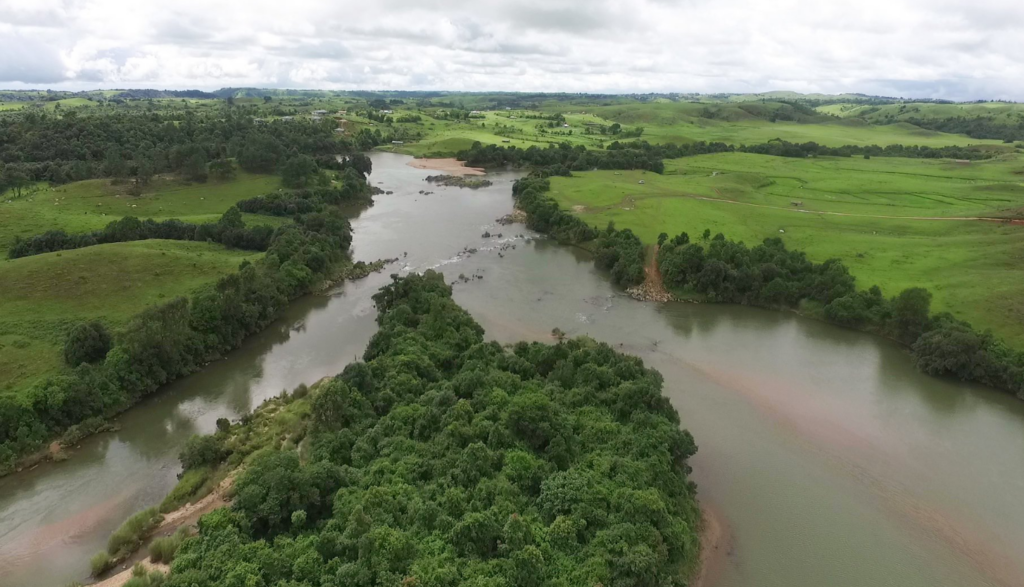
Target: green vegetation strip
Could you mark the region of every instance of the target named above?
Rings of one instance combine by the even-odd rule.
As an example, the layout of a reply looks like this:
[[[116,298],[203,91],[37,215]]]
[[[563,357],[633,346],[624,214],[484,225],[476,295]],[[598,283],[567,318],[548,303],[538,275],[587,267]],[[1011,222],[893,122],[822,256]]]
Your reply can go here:
[[[203,467],[219,459],[246,464],[236,481],[232,505],[203,516],[198,535],[177,545],[167,586],[210,587],[231,584],[273,585],[299,581],[310,584],[503,585],[685,584],[697,565],[699,514],[687,461],[697,448],[668,400],[660,392],[662,377],[635,359],[585,337],[556,345],[522,342],[507,348],[483,341],[483,329],[451,299],[451,290],[439,273],[429,272],[394,281],[375,296],[380,329],[368,345],[363,362],[350,364],[341,375],[271,402],[240,424],[225,427],[209,440],[196,440],[182,459]]]
[[[905,289],[892,299],[885,298],[879,287],[858,291],[847,267],[837,258],[818,264],[810,262],[802,251],[789,251],[779,237],[766,238],[762,244],[750,249],[741,242],[727,240],[721,232],[712,238],[710,228],[701,234],[702,244],[696,244],[685,231],[670,240],[667,233],[659,234],[657,264],[667,286],[681,296],[708,302],[738,303],[773,308],[802,308],[805,312],[841,325],[880,333],[910,345],[915,362],[925,373],[953,376],[1007,390],[1024,399],[1024,352],[1012,349],[988,332],[976,332],[970,324],[947,313],[931,314],[932,292],[918,286]],[[612,222],[602,233],[562,209],[548,194],[551,180],[536,175],[518,181],[513,190],[518,205],[527,212],[529,227],[548,233],[565,242],[582,243],[596,239],[596,263],[611,269],[614,280],[627,284],[636,282],[621,275],[642,276],[643,257],[634,252],[643,246],[629,228],[618,232]],[[658,218],[659,227],[664,225],[665,218]]]

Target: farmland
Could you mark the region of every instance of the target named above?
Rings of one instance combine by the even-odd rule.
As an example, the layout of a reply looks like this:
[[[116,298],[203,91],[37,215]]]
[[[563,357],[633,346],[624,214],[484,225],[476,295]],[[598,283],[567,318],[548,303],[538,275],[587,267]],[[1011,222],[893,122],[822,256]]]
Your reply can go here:
[[[1024,234],[1021,227],[1004,222],[953,220],[964,217],[1016,217],[1024,206],[1023,159],[1013,156],[967,165],[935,160],[829,158],[791,159],[736,153],[727,153],[668,161],[664,175],[634,171],[592,171],[552,180],[551,196],[592,225],[603,226],[612,220],[618,228],[631,228],[646,243],[655,243],[659,232],[701,234],[705,228],[753,244],[772,236],[781,237],[790,247],[806,251],[813,260],[842,258],[863,288],[878,283],[890,296],[907,287],[924,286],[935,292],[934,308],[945,310],[982,328],[988,328],[1017,346],[1024,345],[1024,287],[1015,270],[1024,254]]]

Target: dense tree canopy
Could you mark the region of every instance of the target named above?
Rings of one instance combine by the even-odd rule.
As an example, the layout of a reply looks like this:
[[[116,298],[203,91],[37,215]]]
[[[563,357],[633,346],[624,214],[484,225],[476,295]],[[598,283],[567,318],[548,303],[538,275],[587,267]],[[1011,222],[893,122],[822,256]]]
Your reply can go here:
[[[143,182],[156,173],[175,172],[192,181],[205,181],[211,172],[209,162],[236,157],[242,169],[253,172],[270,173],[276,171],[292,153],[313,157],[352,152],[355,146],[333,133],[333,122],[306,123],[278,122],[267,125],[256,125],[251,114],[226,109],[199,113],[191,111],[117,111],[98,114],[66,116],[32,111],[0,118],[0,192],[23,185],[25,181],[47,181],[58,183],[101,177],[132,179]],[[216,169],[219,176],[226,170],[220,162]]]
[[[697,450],[690,434],[680,429],[678,415],[660,391],[661,377],[640,362],[586,338],[555,345],[520,343],[508,348],[483,341],[482,329],[454,303],[441,275],[430,272],[395,281],[376,296],[380,326],[361,362],[317,387],[309,398],[308,460],[294,451],[270,449],[255,455],[236,482],[236,497],[230,509],[218,510],[200,520],[200,534],[180,546],[167,585],[178,587],[277,585],[293,587],[413,585],[424,587],[468,585],[522,587],[593,585],[624,586],[684,585],[697,559],[699,514],[686,460]]]

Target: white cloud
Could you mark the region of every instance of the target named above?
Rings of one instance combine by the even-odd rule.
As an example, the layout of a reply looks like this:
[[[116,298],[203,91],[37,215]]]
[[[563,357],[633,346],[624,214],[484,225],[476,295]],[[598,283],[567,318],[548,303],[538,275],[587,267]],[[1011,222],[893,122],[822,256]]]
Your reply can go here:
[[[1024,3],[1017,0],[862,0],[854,4],[805,0],[497,0],[473,3],[451,0],[289,0],[174,0],[0,0],[0,86],[81,89],[103,87],[214,88],[230,85],[357,89],[424,89],[627,92],[664,91],[758,91],[785,89],[813,92],[856,92],[964,99],[983,98],[1024,99]]]

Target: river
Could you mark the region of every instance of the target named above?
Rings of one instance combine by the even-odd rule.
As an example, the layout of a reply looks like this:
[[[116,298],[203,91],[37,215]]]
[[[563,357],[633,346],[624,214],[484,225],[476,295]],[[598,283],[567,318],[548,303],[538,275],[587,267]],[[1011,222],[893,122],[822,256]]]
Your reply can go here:
[[[5,587],[52,587],[87,578],[89,556],[102,549],[110,532],[131,513],[159,502],[175,483],[179,448],[191,434],[212,432],[219,417],[237,418],[281,391],[337,373],[360,354],[376,328],[371,296],[393,273],[438,268],[453,282],[461,273],[472,279],[454,286],[455,297],[497,341],[549,340],[554,326],[572,335],[588,335],[640,356],[665,376],[664,390],[700,447],[692,463],[701,499],[717,512],[730,537],[710,578],[712,587],[1010,587],[1024,584],[1024,403],[1001,392],[920,375],[903,350],[885,340],[789,314],[732,306],[639,303],[628,298],[594,267],[586,252],[538,238],[521,225],[499,226],[493,221],[511,210],[511,173],[491,173],[493,187],[475,190],[431,186],[422,180],[433,172],[408,167],[408,157],[378,152],[370,182],[394,194],[376,196],[376,206],[354,214],[354,259],[401,258],[390,270],[295,303],[271,327],[222,360],[170,386],[117,419],[121,430],[85,439],[67,462],[47,464],[0,480],[0,583]]]

